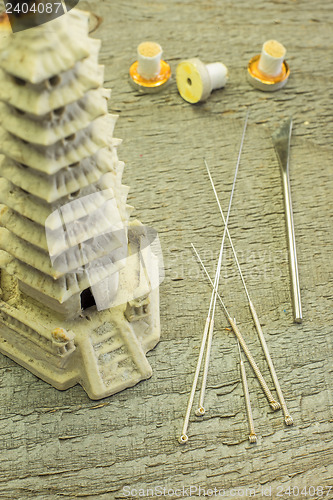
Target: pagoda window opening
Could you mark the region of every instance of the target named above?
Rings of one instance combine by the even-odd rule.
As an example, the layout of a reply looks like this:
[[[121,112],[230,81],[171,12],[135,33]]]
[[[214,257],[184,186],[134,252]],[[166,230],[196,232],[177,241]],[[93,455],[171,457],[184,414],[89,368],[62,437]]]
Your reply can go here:
[[[81,292],[80,297],[81,305],[81,309],[84,310],[96,305],[95,299],[93,295],[90,287]]]

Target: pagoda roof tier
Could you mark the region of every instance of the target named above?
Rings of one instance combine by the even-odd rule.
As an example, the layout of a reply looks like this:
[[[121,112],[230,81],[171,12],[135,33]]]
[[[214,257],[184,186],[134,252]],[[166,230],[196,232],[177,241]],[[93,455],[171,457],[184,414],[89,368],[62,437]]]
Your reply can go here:
[[[121,176],[124,164],[118,160],[117,151],[117,143],[116,139],[109,148],[103,148],[93,155],[58,171],[56,174],[48,175],[16,162],[6,157],[0,163],[0,176],[10,180],[14,185],[39,198],[48,203],[53,203],[96,182],[107,172],[114,172],[114,181],[110,187],[121,182]]]
[[[106,201],[115,197],[113,189],[104,184],[100,186],[96,185],[92,185],[88,187],[92,192],[86,193],[91,196],[85,195],[73,201],[65,203],[60,203],[53,206],[43,201],[15,186],[8,180],[0,177],[0,202],[7,206],[16,212],[36,223],[44,226],[47,219],[47,226],[51,231],[61,227],[74,221],[85,217],[102,208]],[[122,219],[128,218],[123,216],[124,212],[121,209],[123,204],[125,212],[132,207],[126,205],[126,201],[129,188],[122,184],[117,195],[117,207],[121,214]],[[59,210],[61,211],[61,217]]]
[[[34,246],[16,236],[5,228],[0,227],[0,249],[6,252],[16,259],[34,268],[56,280],[68,273],[79,272],[83,272],[83,267],[89,264],[89,273],[101,266],[107,266],[111,263],[116,265],[119,270],[123,265],[122,260],[126,258],[127,250],[127,234],[125,229],[116,231],[113,235],[111,231],[96,238],[92,238],[84,243],[75,246],[57,256],[51,261],[49,253]],[[125,240],[126,246],[121,248]]]
[[[86,57],[89,53],[88,41],[89,21],[89,13],[77,10],[73,10],[66,15],[32,29],[10,34],[1,38],[0,67],[9,73],[19,78],[36,84],[70,69],[74,66],[76,62]]]
[[[45,229],[44,225],[39,224],[30,220],[4,205],[0,205],[0,225],[4,227],[16,235],[32,244],[41,249],[46,250],[48,249],[46,238]]]
[[[89,49],[90,55],[82,60],[77,62],[74,67],[67,71],[62,73],[51,79],[45,80],[38,84],[32,84],[23,80],[20,80],[0,69],[0,100],[7,102],[20,110],[37,115],[44,115],[52,110],[56,110],[83,97],[88,90],[95,89],[102,86],[104,82],[104,66],[98,64],[98,56],[101,44],[99,40],[93,39],[89,39]]]
[[[110,180],[110,175],[114,180],[114,174],[107,172],[96,185],[91,185],[81,191],[79,196],[75,199],[65,200],[61,203],[54,204],[53,209],[49,216],[45,221],[45,227],[51,231],[55,231],[77,221],[81,223],[81,219],[92,214],[97,210],[106,210],[107,206],[104,204],[113,199],[115,204],[114,210],[118,210],[122,220],[127,220],[126,212],[129,206],[126,205],[129,188],[128,186],[121,184],[115,189],[113,189],[114,185]],[[108,216],[110,221],[113,221],[112,210]]]
[[[7,272],[30,287],[43,294],[54,299],[61,304],[67,301],[73,296],[105,279],[115,273],[123,266],[124,262],[120,260],[113,263],[108,256],[97,261],[95,266],[90,269],[84,269],[80,272],[66,274],[58,279],[55,279],[23,262],[12,256],[7,252],[0,250],[0,267],[5,268]]]
[[[90,90],[79,100],[69,104],[56,112],[51,111],[45,115],[36,115],[24,113],[13,106],[0,101],[0,122],[4,129],[23,140],[44,146],[49,146],[64,138],[85,128],[95,119],[108,113],[107,101],[110,97],[112,91],[102,88]]]
[[[46,252],[52,247],[52,254],[57,254],[65,251],[69,248],[106,233],[110,232],[110,222],[114,217],[115,211],[119,211],[117,203],[115,199],[111,198],[90,213],[78,219],[80,223],[78,225],[75,219],[69,222],[69,217],[66,215],[66,234],[62,225],[56,226],[53,220],[53,229],[47,228],[47,239],[45,226],[37,223],[31,220],[5,205],[0,205],[0,225],[23,240]],[[126,204],[126,217],[122,219],[126,221],[129,219],[131,207]]]
[[[23,164],[42,172],[49,174],[54,174],[64,167],[93,155],[101,148],[108,146],[111,142],[114,128],[117,119],[116,115],[107,114],[94,120],[89,126],[73,135],[59,141],[51,146],[40,146],[32,145],[14,136],[0,127],[0,151],[15,161]]]

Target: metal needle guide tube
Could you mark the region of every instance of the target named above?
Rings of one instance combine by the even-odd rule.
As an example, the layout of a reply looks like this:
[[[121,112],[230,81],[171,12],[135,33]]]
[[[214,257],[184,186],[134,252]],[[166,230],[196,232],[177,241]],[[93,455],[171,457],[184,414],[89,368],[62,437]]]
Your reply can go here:
[[[221,297],[217,291],[217,295],[226,317],[230,325],[248,360],[268,400],[271,407],[274,411],[278,410],[280,407],[279,403],[275,400],[264,379],[244,339],[239,330],[235,320],[232,319]],[[202,261],[196,249],[192,243],[191,244],[193,249],[212,287],[214,287],[214,285],[205,266]]]
[[[275,149],[279,160],[281,172],[284,198],[285,212],[287,233],[290,271],[293,306],[294,310],[294,320],[297,324],[302,322],[302,312],[300,290],[296,249],[293,218],[289,172],[289,159],[290,143],[292,128],[292,120],[290,117],[282,126],[279,130],[274,133],[272,137]]]
[[[278,379],[273,362],[271,358],[257,314],[254,306],[251,300],[245,281],[239,262],[236,251],[233,244],[228,228],[227,229],[227,234],[233,253],[235,260],[243,285],[248,301],[250,309],[258,335],[265,355],[266,360],[270,370],[272,377],[281,405],[282,410],[284,414],[286,425],[293,425],[293,420],[287,408],[285,401]],[[225,219],[219,200],[213,180],[207,164],[206,166],[209,177],[220,212],[225,227],[227,227]]]
[[[206,352],[205,365],[202,386],[200,396],[200,403],[203,400],[206,384],[212,338],[214,323],[214,317],[217,297],[216,294],[219,281],[222,260],[223,248],[226,231],[224,230],[218,263],[215,278],[213,290],[211,297],[209,309],[201,342],[200,350],[188,403],[183,425],[182,433],[178,441],[182,444],[186,443],[188,439],[187,430],[189,422],[190,414],[193,404],[196,389],[204,353],[204,351],[207,339],[207,335],[209,335],[208,343]],[[244,140],[249,113],[247,111],[243,132],[234,178],[230,199],[227,218],[228,218],[231,206],[231,203],[240,160],[240,156]],[[213,311],[212,318],[211,315],[211,311]]]

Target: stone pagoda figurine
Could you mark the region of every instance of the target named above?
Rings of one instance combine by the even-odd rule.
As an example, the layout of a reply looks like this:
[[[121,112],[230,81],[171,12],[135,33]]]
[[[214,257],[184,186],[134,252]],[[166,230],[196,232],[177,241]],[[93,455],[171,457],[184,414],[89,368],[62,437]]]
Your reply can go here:
[[[103,88],[104,68],[98,64],[100,41],[89,37],[89,13],[74,9],[66,14],[46,24],[14,34],[7,32],[0,33],[0,316],[0,351],[58,389],[67,389],[79,382],[92,400],[106,397],[151,376],[152,371],[145,355],[159,341],[159,257],[153,249],[153,236],[139,221],[128,221],[132,207],[126,204],[128,188],[121,183],[124,164],[118,160],[117,149],[121,141],[112,136],[117,117],[108,113],[107,106],[110,91]]]

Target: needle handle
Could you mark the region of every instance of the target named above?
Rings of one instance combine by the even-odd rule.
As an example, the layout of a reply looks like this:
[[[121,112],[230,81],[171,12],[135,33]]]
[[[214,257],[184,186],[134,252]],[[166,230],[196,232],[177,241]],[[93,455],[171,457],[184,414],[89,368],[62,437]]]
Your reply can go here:
[[[204,406],[205,391],[206,389],[207,380],[209,364],[210,355],[212,343],[213,334],[214,326],[214,319],[212,318],[210,322],[207,342],[204,369],[202,383],[199,400],[199,407],[196,413],[197,415],[201,416],[205,413]]]
[[[229,316],[228,319],[229,323],[233,330],[247,358],[253,370],[256,375],[259,382],[268,400],[271,407],[274,411],[280,409],[280,404],[275,400],[264,379],[260,371],[249,350],[234,320]]]
[[[288,425],[293,425],[293,420],[287,408],[285,401],[278,379],[273,362],[270,355],[267,344],[265,340],[263,332],[254,306],[252,302],[253,301],[249,301],[249,306],[259,338],[265,355],[266,360],[270,370],[272,377],[278,396],[285,419],[285,423]]]
[[[189,398],[186,412],[183,425],[182,434],[179,439],[180,444],[184,444],[188,441],[187,430],[191,411],[193,404],[195,394],[199,375],[202,363],[208,333],[210,322],[210,317],[208,316],[206,320],[205,326],[203,334],[197,363],[195,373]]]
[[[251,443],[253,443],[257,441],[256,432],[255,434],[254,424],[251,405],[247,380],[244,364],[241,358],[240,363],[240,365],[241,375],[243,387],[247,413],[250,432],[249,439]]]

